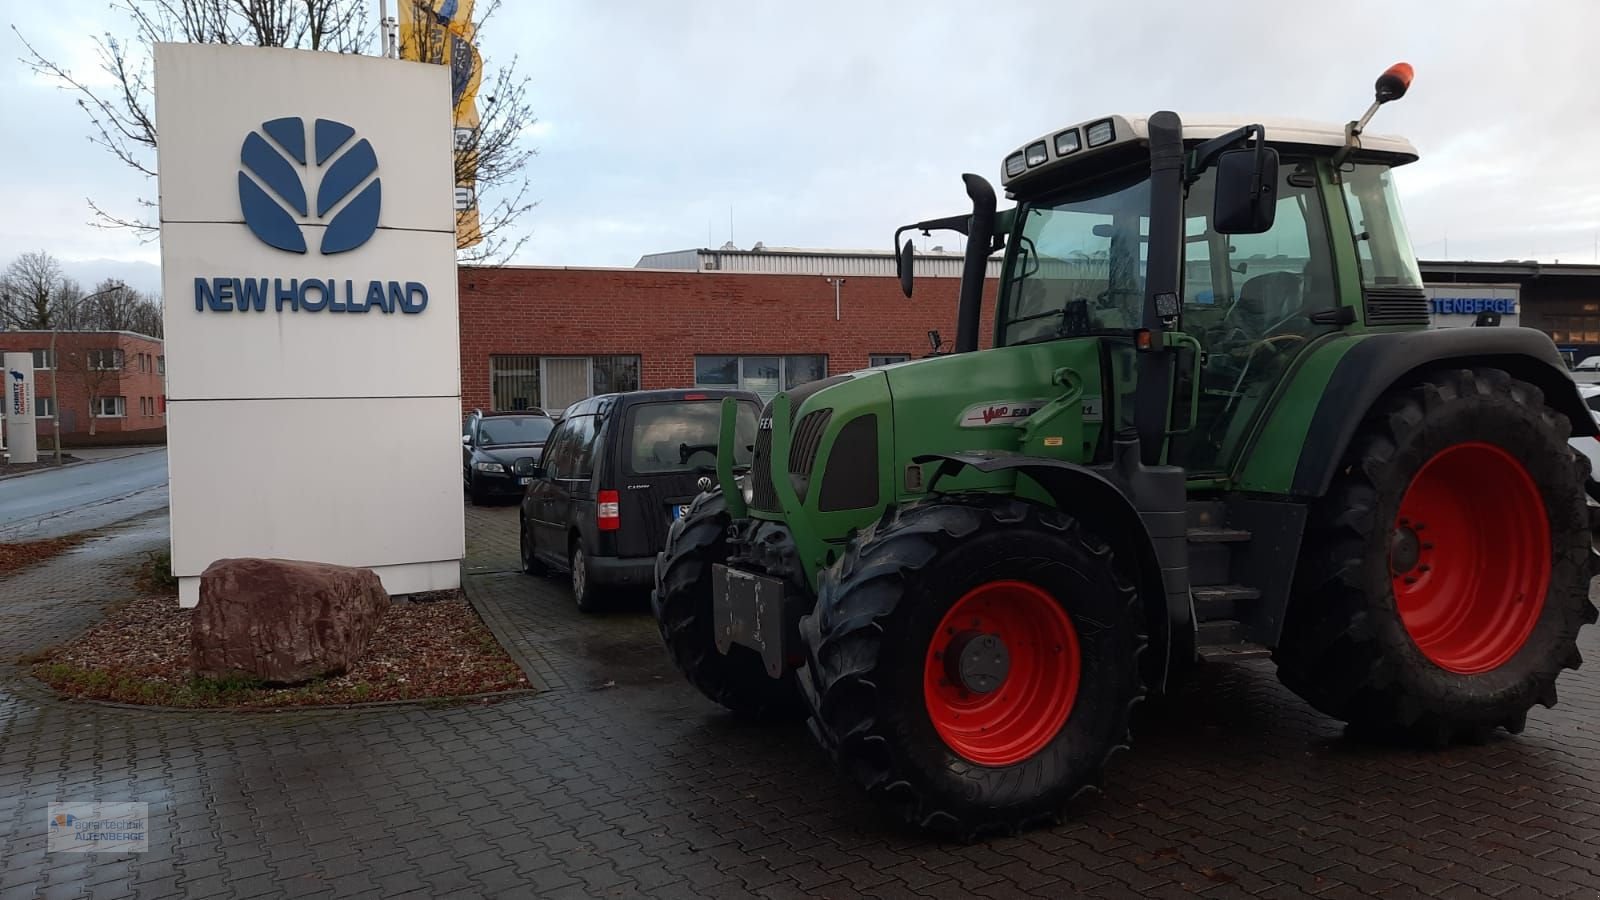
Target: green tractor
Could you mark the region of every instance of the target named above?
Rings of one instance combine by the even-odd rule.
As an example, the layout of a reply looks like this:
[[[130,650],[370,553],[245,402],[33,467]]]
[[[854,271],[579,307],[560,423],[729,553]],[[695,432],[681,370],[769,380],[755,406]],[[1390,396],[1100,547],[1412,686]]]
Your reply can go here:
[[[1567,440],[1597,430],[1549,337],[1528,328],[1429,329],[1429,309],[1390,175],[1418,155],[1406,140],[1363,133],[1379,104],[1403,96],[1412,72],[1402,63],[1383,74],[1367,114],[1343,127],[1294,122],[1183,122],[1175,113],[1101,118],[1050,133],[1004,158],[1003,187],[1017,205],[1001,213],[985,179],[964,175],[972,212],[899,229],[952,229],[967,235],[954,353],[822,379],[775,396],[760,417],[750,471],[735,473],[736,409],[725,408],[717,475],[672,532],[657,565],[653,607],[672,659],[706,696],[747,717],[806,716],[817,739],[861,786],[910,823],[971,838],[1059,819],[1072,797],[1098,783],[1108,756],[1129,743],[1130,708],[1202,660],[1271,657],[1283,682],[1317,709],[1362,731],[1439,745],[1522,728],[1532,704],[1554,705],[1558,674],[1581,663],[1575,637],[1595,617],[1588,466]],[[980,316],[989,258],[1003,248],[992,349],[979,350]],[[911,295],[911,242],[899,254],[902,287]]]

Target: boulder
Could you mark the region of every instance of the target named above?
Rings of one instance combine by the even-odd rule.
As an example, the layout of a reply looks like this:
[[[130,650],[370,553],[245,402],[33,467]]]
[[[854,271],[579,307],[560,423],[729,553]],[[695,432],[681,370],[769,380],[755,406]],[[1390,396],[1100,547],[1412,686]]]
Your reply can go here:
[[[273,684],[292,684],[346,671],[362,653],[391,601],[376,574],[367,569],[304,561],[250,558],[221,559],[208,566],[201,576],[200,598],[191,623],[191,666],[195,674],[206,677],[245,676]]]

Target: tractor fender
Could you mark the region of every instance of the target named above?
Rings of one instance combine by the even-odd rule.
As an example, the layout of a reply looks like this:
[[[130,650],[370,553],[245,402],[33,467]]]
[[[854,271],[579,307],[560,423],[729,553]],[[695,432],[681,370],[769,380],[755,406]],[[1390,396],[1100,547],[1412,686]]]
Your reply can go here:
[[[1291,494],[1309,498],[1322,497],[1327,491],[1351,440],[1373,404],[1391,388],[1415,383],[1434,370],[1480,366],[1498,368],[1541,389],[1550,406],[1571,420],[1573,435],[1594,435],[1600,432],[1548,335],[1530,328],[1466,327],[1374,334],[1359,341],[1337,362],[1310,422],[1291,486]]]
[[[1119,467],[1088,467],[1061,460],[993,450],[927,454],[915,457],[914,463],[941,463],[928,488],[932,493],[940,480],[969,467],[983,473],[1016,472],[1029,477],[1049,494],[1058,509],[1073,516],[1110,545],[1117,560],[1136,587],[1148,621],[1149,644],[1144,664],[1147,687],[1155,691],[1163,690],[1174,650],[1173,635],[1188,636],[1179,652],[1192,654],[1193,622],[1187,573],[1186,517],[1181,470],[1171,467],[1142,468],[1137,459],[1137,442],[1131,442],[1131,456]],[[1176,477],[1176,506],[1168,496],[1160,508],[1141,511],[1119,482],[1130,464],[1139,472]]]

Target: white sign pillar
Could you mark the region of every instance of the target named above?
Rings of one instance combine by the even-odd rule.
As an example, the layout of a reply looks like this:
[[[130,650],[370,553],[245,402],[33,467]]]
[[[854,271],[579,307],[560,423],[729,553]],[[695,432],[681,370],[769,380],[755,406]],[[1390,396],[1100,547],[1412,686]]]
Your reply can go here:
[[[33,374],[33,356],[27,352],[12,352],[3,354],[5,382],[5,417],[7,445],[12,463],[37,463],[36,403]]]
[[[446,67],[355,55],[215,45],[161,44],[155,57],[173,563],[182,605],[197,603],[200,573],[219,557],[272,557],[371,567],[392,594],[458,587],[464,548],[460,445],[459,355],[450,72]]]

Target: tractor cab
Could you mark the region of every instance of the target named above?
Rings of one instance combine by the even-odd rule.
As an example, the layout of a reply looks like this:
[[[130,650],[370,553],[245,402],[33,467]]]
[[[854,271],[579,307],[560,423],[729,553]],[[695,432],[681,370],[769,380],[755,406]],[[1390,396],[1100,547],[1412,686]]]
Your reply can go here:
[[[947,227],[963,230],[991,218],[990,240],[972,239],[980,250],[1005,248],[992,345],[1001,349],[1072,338],[1100,338],[1119,390],[1104,398],[1111,426],[1137,428],[1145,461],[1182,465],[1194,478],[1227,478],[1242,466],[1249,436],[1283,376],[1319,337],[1343,330],[1416,328],[1428,324],[1427,302],[1391,176],[1392,169],[1417,160],[1417,150],[1404,138],[1362,133],[1356,122],[1344,127],[1287,119],[1239,119],[1159,114],[1094,118],[1038,137],[1003,158],[1002,187],[1017,206],[989,217],[983,211],[908,226],[899,232]],[[901,248],[902,280],[909,288],[912,255]],[[976,348],[976,334],[958,334],[957,350]],[[1387,100],[1404,93],[1399,80],[1382,94]],[[973,309],[958,313],[964,326],[977,323]],[[1157,354],[1141,363],[1140,350]]]

